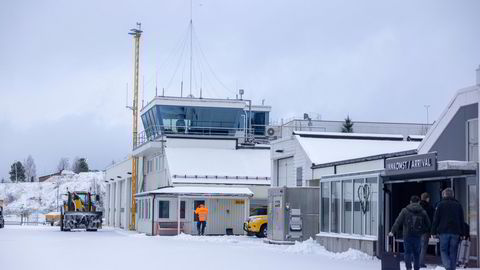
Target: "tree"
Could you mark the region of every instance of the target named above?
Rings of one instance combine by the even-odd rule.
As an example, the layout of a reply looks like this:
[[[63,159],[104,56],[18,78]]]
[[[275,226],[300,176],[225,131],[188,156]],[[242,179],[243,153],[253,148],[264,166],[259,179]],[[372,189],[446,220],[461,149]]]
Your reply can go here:
[[[353,127],[354,123],[352,121],[347,114],[347,119],[346,117],[344,124],[343,122],[342,131],[344,133],[353,133]]]
[[[62,172],[64,170],[68,170],[70,166],[69,161],[69,159],[65,157],[62,157],[59,161],[58,165],[57,166],[57,170],[58,172]]]
[[[75,157],[74,162],[72,165],[72,170],[76,173],[84,172],[88,172],[89,170],[88,164],[86,159],[84,158],[76,158]]]
[[[25,170],[21,162],[17,161],[18,162],[14,162],[11,166],[11,169],[9,173],[10,174],[10,178],[12,182],[22,181],[23,183],[25,180]]]
[[[36,173],[36,166],[33,157],[30,155],[29,155],[23,164],[25,169],[25,174],[27,183],[28,182],[33,182],[35,181],[37,176]]]

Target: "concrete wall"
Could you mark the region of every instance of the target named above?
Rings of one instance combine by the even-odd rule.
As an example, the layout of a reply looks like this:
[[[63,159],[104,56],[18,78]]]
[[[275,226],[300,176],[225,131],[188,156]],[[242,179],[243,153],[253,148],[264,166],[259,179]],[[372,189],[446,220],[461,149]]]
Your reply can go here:
[[[328,251],[337,252],[344,252],[351,248],[354,249],[359,250],[371,256],[375,256],[377,252],[377,241],[372,239],[373,240],[367,239],[358,239],[346,238],[331,236],[325,236],[317,235],[316,240],[319,244],[325,247]]]

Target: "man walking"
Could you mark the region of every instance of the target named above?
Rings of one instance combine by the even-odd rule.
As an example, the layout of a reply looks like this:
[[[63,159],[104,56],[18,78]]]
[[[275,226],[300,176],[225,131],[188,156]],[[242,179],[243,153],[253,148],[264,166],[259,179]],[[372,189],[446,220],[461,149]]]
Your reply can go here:
[[[424,233],[421,238],[421,245],[420,262],[420,267],[425,268],[426,268],[425,259],[426,252],[427,252],[430,235],[430,228],[428,228],[428,232]],[[431,206],[430,201],[430,197],[429,193],[426,192],[421,194],[421,199],[420,204],[422,207],[426,212],[428,216],[430,221],[432,222],[435,209]]]
[[[204,235],[206,224],[208,217],[208,208],[204,207],[203,203],[202,205],[201,203],[198,208],[195,210],[195,214],[199,215],[198,216],[197,229],[199,235]]]
[[[440,250],[443,266],[448,270],[455,270],[456,268],[458,246],[460,241],[460,237],[464,235],[464,214],[462,206],[458,201],[454,199],[454,192],[452,188],[446,188],[442,193],[443,200],[438,203],[434,216],[431,233],[433,235],[438,235],[440,240]]]
[[[427,232],[428,228],[430,228],[430,221],[427,214],[419,203],[420,199],[418,196],[412,196],[410,200],[410,204],[404,208],[402,210],[396,220],[389,235],[393,236],[394,233],[398,233],[401,226],[403,232],[405,265],[407,270],[412,269],[412,259],[413,261],[413,269],[416,270],[420,269],[419,259],[421,250],[421,236]]]

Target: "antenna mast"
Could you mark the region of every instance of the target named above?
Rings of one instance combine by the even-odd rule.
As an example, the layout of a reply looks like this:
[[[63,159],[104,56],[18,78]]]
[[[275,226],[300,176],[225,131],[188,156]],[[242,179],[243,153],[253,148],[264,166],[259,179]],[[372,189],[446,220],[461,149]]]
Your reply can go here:
[[[192,95],[192,72],[193,54],[193,0],[191,0],[190,3],[190,80],[189,78],[190,82],[190,98]]]
[[[137,22],[136,24],[137,28],[130,29],[129,35],[132,35],[134,39],[134,78],[133,85],[134,83],[133,104],[132,108],[133,114],[133,148],[137,147],[138,121],[138,98],[139,64],[139,54],[140,38],[143,31],[141,29],[141,23]],[[137,192],[137,167],[138,157],[132,157],[132,206],[131,213],[132,213],[130,226],[130,230],[135,230],[136,216],[136,206],[135,195]]]

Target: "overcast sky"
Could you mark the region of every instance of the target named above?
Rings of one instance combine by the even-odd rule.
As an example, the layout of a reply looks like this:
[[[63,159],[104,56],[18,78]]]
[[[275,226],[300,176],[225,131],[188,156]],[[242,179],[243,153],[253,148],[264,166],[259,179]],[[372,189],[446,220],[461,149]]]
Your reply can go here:
[[[374,121],[426,122],[425,104],[430,105],[430,119],[435,120],[457,89],[475,84],[474,71],[480,63],[480,1],[473,0],[429,1],[357,1],[323,1],[193,0],[194,26],[199,43],[214,72],[199,64],[195,69],[198,89],[201,71],[204,97],[232,97],[236,88],[244,88],[248,97],[259,103],[263,100],[273,107],[271,121],[311,112],[318,113],[326,120],[341,120],[348,114],[353,120]],[[124,158],[131,148],[131,111],[125,109],[127,83],[132,86],[132,38],[126,33],[138,21],[142,21],[141,76],[145,78],[144,100],[149,101],[155,93],[155,80],[159,89],[166,88],[166,95],[179,95],[179,77],[186,71],[178,55],[188,27],[190,0],[162,1],[19,1],[0,1],[0,24],[2,28],[0,47],[0,176],[8,177],[8,170],[14,160],[24,160],[30,154],[34,157],[39,175],[53,171],[61,157],[86,157],[92,169],[104,169],[111,161]],[[180,67],[174,77],[176,66]]]

